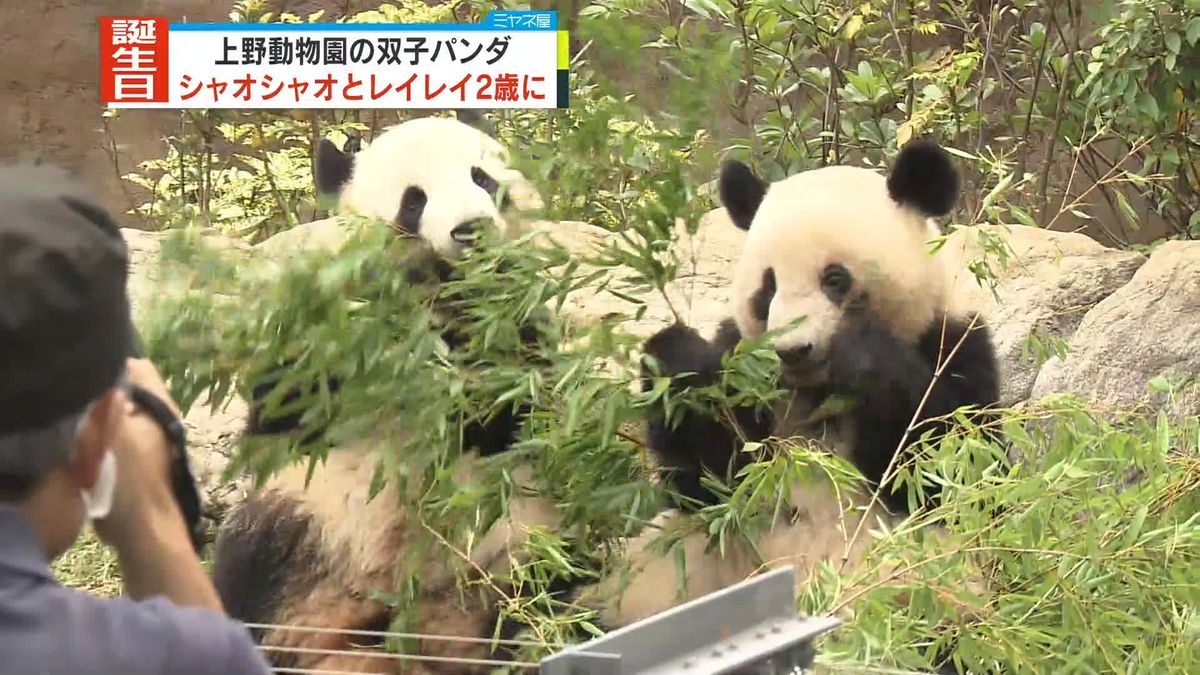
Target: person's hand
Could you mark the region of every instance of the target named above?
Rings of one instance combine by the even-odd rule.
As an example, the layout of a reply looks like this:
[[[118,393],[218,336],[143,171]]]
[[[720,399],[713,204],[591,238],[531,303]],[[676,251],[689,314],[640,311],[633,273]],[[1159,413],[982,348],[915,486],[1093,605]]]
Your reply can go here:
[[[118,476],[112,510],[106,519],[93,523],[97,534],[117,550],[126,594],[134,600],[162,594],[175,604],[204,608],[223,613],[222,602],[195,552],[184,520],[171,489],[170,474],[173,453],[167,436],[151,416],[130,402],[125,410],[111,450],[116,454]],[[178,417],[179,410],[153,364],[146,359],[129,359],[128,380],[158,396]]]
[[[171,396],[165,384],[155,366],[150,360],[142,358],[129,358],[127,362],[127,375],[129,383],[139,385],[157,396],[169,407],[176,416],[181,416],[180,409]]]
[[[177,536],[187,540],[186,527],[171,489],[169,480],[172,452],[169,440],[154,419],[139,409],[130,400],[126,402],[111,450],[115,454],[118,474],[111,511],[107,517],[94,523],[94,529],[99,537],[120,550],[151,535],[172,540]],[[179,410],[153,364],[145,359],[129,359],[127,363],[129,381],[146,389],[161,399],[178,416]]]

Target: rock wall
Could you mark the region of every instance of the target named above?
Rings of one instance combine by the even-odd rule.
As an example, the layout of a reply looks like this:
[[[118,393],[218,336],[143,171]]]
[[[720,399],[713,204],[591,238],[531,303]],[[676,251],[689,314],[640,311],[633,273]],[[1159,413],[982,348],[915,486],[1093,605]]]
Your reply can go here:
[[[1029,395],[1034,399],[1056,392],[1074,393],[1123,408],[1146,404],[1164,407],[1172,414],[1200,415],[1200,390],[1194,381],[1200,370],[1200,242],[1169,241],[1158,247],[1127,281],[1093,305],[1074,329],[1069,341],[1070,353],[1067,359],[1049,361],[1037,374]],[[1147,392],[1147,382],[1162,377],[1170,388],[1156,393]]]

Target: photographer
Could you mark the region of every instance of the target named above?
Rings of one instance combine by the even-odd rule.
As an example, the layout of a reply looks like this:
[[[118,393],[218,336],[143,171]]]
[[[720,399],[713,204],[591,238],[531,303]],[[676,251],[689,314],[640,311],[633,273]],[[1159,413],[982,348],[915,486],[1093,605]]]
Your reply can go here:
[[[126,289],[127,251],[119,229],[105,212],[87,200],[66,173],[47,167],[0,167],[0,673],[17,675],[186,673],[191,674],[264,674],[271,671],[244,627],[225,617],[218,597],[197,556],[169,479],[172,446],[160,416],[133,403],[126,391],[133,385],[157,398],[177,417],[179,413],[152,364],[142,359],[129,359],[135,344]],[[70,548],[87,522],[118,555],[127,597],[107,600],[63,587],[51,576],[49,562]]]

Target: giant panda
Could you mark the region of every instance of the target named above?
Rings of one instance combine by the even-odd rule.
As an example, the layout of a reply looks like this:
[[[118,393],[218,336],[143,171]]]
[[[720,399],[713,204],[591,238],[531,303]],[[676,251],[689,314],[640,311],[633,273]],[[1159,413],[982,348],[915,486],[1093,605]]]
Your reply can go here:
[[[947,214],[956,203],[960,179],[947,153],[930,139],[904,145],[887,175],[867,168],[832,166],[806,171],[769,184],[737,160],[726,160],[718,177],[719,197],[734,225],[746,234],[731,284],[731,317],[721,322],[710,341],[691,327],[676,322],[644,342],[643,392],[655,387],[655,377],[671,377],[668,394],[719,383],[723,357],[745,339],[764,337],[778,356],[784,398],[769,405],[751,402],[720,419],[680,406],[670,420],[661,400],[649,408],[645,439],[665,484],[684,498],[662,511],[642,533],[623,543],[622,564],[591,586],[573,590],[575,601],[596,611],[598,625],[611,631],[743,580],[769,566],[792,564],[802,585],[821,561],[859,563],[867,551],[876,519],[892,527],[908,515],[906,494],[880,481],[900,446],[906,456],[923,432],[945,433],[949,426],[941,417],[966,406],[986,415],[999,401],[998,366],[988,326],[966,293],[955,292],[958,271],[930,251],[930,238],[940,232],[934,218]],[[727,541],[724,555],[708,546],[708,533],[694,512],[718,500],[700,481],[707,472],[734,484],[737,471],[752,461],[743,444],[772,438],[810,441],[848,460],[866,479],[862,492],[835,492],[830,483],[807,481],[790,486],[790,511],[757,538],[758,555],[740,542]],[[683,548],[687,592],[678,593],[677,560],[652,543],[667,534]],[[833,395],[851,401],[851,407],[812,414]],[[848,552],[845,546],[864,517],[870,520]],[[923,491],[922,507],[937,500],[936,490]],[[916,415],[915,431],[904,434]],[[944,369],[930,389],[936,369]],[[869,500],[877,488],[881,499]]]
[[[368,499],[375,468],[376,438],[330,449],[309,479],[307,462],[285,467],[230,513],[219,529],[214,548],[213,579],[229,615],[246,623],[303,627],[315,630],[262,629],[254,632],[275,666],[313,671],[383,673],[476,672],[468,667],[436,661],[415,662],[385,656],[372,633],[387,630],[394,613],[372,594],[395,592],[405,570],[397,569],[403,553],[411,553],[414,531],[421,527],[403,507],[417,500],[416,494],[398,494],[394,481],[372,499]],[[454,119],[428,117],[411,120],[386,130],[362,150],[345,152],[326,139],[317,148],[313,172],[319,191],[337,197],[342,211],[375,217],[402,235],[416,237],[429,254],[427,264],[413,269],[443,283],[454,274],[454,262],[466,254],[480,228],[494,224],[504,236],[517,234],[521,211],[538,207],[539,196],[509,164],[506,148],[485,133]],[[454,570],[431,562],[421,567],[421,599],[416,623],[424,634],[489,637],[495,621],[494,600],[456,591]],[[509,500],[507,518],[496,522],[470,549],[471,565],[490,574],[504,571],[527,526],[553,527],[558,515],[550,502],[517,494]],[[512,442],[524,411],[519,409],[466,425],[463,446],[480,457],[504,452]],[[251,390],[246,436],[296,432],[302,412],[268,418],[264,402],[278,383],[278,370],[262,375]],[[425,657],[493,657],[483,644],[422,640],[418,652]],[[323,442],[320,427],[300,441],[308,445]],[[471,464],[459,462],[459,480],[470,480]],[[443,336],[452,349],[462,337],[448,333]],[[334,377],[327,385],[336,394],[338,383]],[[343,652],[366,646],[362,655]],[[295,390],[283,398],[285,402],[300,394]]]

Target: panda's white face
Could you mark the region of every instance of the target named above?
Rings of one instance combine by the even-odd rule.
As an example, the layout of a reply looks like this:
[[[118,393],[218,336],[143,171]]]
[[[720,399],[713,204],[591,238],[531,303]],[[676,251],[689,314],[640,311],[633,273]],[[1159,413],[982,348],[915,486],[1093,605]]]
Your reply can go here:
[[[341,209],[390,222],[398,231],[422,238],[443,257],[457,259],[471,246],[481,227],[496,227],[502,236],[513,236],[517,224],[509,207],[537,208],[537,196],[519,172],[509,168],[507,152],[496,140],[472,127],[452,119],[429,117],[410,120],[387,130],[363,150],[352,155],[339,151],[326,141],[318,154],[318,184],[323,191],[338,191]]]
[[[748,231],[734,276],[731,296],[734,316],[742,335],[753,337],[778,330],[772,341],[794,382],[819,382],[830,344],[851,308],[863,307],[902,339],[915,342],[945,306],[947,276],[937,257],[930,254],[929,240],[938,232],[929,215],[938,208],[922,208],[912,197],[905,204],[897,200],[886,176],[865,168],[837,166],[804,172],[767,186],[744,167],[726,166],[721,177],[722,199],[735,223]]]

